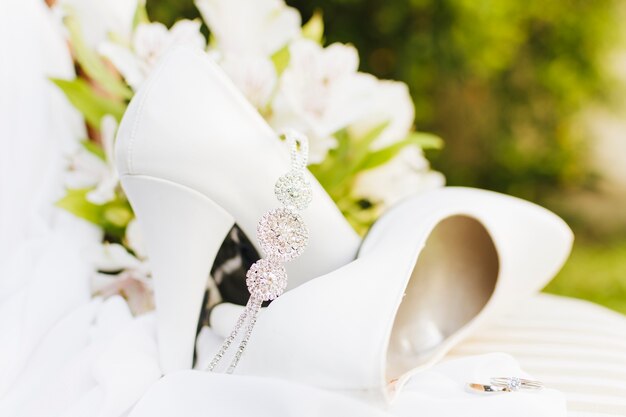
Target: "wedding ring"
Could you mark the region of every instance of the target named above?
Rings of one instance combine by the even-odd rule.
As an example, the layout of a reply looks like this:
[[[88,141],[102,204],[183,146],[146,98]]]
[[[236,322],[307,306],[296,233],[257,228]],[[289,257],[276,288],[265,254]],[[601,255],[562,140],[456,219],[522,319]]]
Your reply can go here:
[[[513,392],[521,390],[541,390],[543,387],[543,382],[531,380],[517,377],[495,377],[490,379],[490,384],[469,383],[467,386],[474,392],[488,393],[509,392]]]
[[[532,380],[515,377],[495,377],[490,379],[490,383],[495,386],[505,388],[509,391],[528,390],[541,390],[543,387],[543,383],[539,381]]]
[[[466,386],[472,390],[478,392],[485,393],[506,392],[510,392],[507,388],[494,385],[489,385],[474,383],[470,383]]]

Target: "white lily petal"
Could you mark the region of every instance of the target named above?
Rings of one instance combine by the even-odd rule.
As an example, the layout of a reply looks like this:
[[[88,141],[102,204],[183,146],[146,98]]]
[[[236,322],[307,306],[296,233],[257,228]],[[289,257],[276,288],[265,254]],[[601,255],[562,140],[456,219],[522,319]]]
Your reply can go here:
[[[65,173],[63,180],[63,185],[68,189],[83,189],[92,187],[97,184],[97,179],[92,176],[81,171],[69,171]]]
[[[102,118],[100,129],[101,139],[106,161],[105,162],[106,169],[100,178],[95,189],[87,193],[86,197],[89,202],[100,205],[104,204],[115,199],[116,196],[115,191],[119,181],[119,177],[114,162],[113,148],[117,126],[117,122],[112,115],[107,115]]]
[[[242,92],[255,108],[262,110],[265,108],[274,90],[277,80],[277,75],[272,61],[268,58],[260,55],[254,56],[228,56],[220,62],[221,67],[227,74],[233,82]]]
[[[158,61],[169,48],[176,44],[185,44],[203,50],[207,42],[200,31],[200,20],[179,20],[169,31],[166,26],[157,22],[139,24],[135,30],[128,47],[114,42],[104,42],[99,49],[99,53],[110,60],[131,87],[136,91],[140,86]]]
[[[315,42],[304,39],[299,39],[290,45],[291,59],[280,80],[276,96],[272,103],[272,115],[269,122],[276,130],[290,127],[300,129],[310,138],[310,163],[322,162],[328,151],[336,145],[336,141],[332,135],[339,130],[345,128],[358,118],[358,101],[362,99],[362,93],[365,85],[373,83],[374,77],[356,72],[358,65],[358,55],[351,45],[334,44],[327,48],[323,48]]]
[[[97,205],[102,205],[114,200],[116,196],[115,192],[118,182],[118,177],[114,173],[110,173],[107,177],[103,178],[98,184],[94,190],[92,190],[86,194],[86,199],[90,202]]]
[[[129,223],[126,228],[126,236],[125,234],[126,244],[141,258],[146,258],[146,254],[144,241],[137,220],[133,218]]]
[[[102,159],[81,147],[73,154],[69,158],[69,164],[68,169],[64,178],[64,185],[68,188],[74,189],[91,187],[99,183],[103,177],[107,175],[109,171],[109,167]]]
[[[126,47],[112,42],[103,42],[99,48],[99,54],[108,59],[122,76],[127,83],[135,90],[137,90],[145,78],[145,76],[141,69],[140,61],[132,51]]]
[[[288,7],[282,0],[196,0],[196,5],[209,28],[216,41],[217,48],[228,54],[243,55],[254,55],[258,54],[269,57],[300,34],[301,19],[298,10]]]
[[[114,296],[121,296],[125,299],[134,315],[138,315],[154,309],[154,305],[152,285],[152,281],[134,271],[126,270],[114,275],[99,273],[94,274],[92,278],[91,289],[93,294],[106,298]]]
[[[138,259],[126,250],[122,245],[113,243],[104,243],[98,247],[94,255],[94,263],[98,271],[113,272],[128,269],[139,271],[143,271],[146,270],[146,266]]]
[[[168,44],[168,39],[169,35],[167,27],[161,23],[156,22],[154,23],[146,23],[138,25],[135,31],[133,39],[133,50],[143,65],[142,70],[145,74],[156,63],[161,54],[166,48]]]
[[[95,49],[112,34],[124,40],[129,40],[131,36],[133,19],[138,5],[138,0],[59,0],[54,6],[62,9],[69,7],[78,19],[80,24],[85,41],[90,48]]]
[[[343,76],[351,74],[358,71],[359,61],[358,52],[354,46],[338,43],[332,43],[324,49],[325,71],[329,73],[331,78],[339,78]]]
[[[171,44],[186,44],[203,50],[206,46],[206,41],[204,37],[200,32],[201,24],[200,20],[191,20],[183,19],[175,23],[171,28],[169,32]]]
[[[412,146],[404,149],[395,157],[385,165],[360,173],[357,178],[352,192],[356,198],[366,198],[380,205],[380,209],[384,211],[401,200],[424,191],[440,187],[445,184],[445,178],[441,173],[430,170],[428,162],[424,157],[420,149]]]
[[[354,123],[351,124],[350,131],[355,137],[360,137],[382,123],[388,123],[388,125],[373,144],[372,149],[379,149],[406,138],[413,126],[415,114],[414,107],[407,85],[401,82],[382,80],[377,80],[370,87],[368,91],[364,91],[367,98],[360,100],[355,100],[354,105],[359,108],[354,111],[360,113]]]
[[[102,145],[105,155],[107,161],[114,167],[114,147],[115,137],[117,130],[117,122],[115,118],[111,115],[105,115],[101,121],[100,129]]]

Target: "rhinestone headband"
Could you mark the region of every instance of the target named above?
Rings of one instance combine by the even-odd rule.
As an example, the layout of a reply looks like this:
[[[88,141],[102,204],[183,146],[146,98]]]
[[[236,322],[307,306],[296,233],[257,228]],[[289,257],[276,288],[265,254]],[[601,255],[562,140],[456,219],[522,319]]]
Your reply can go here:
[[[245,330],[226,372],[230,374],[234,371],[243,353],[252,333],[258,314],[263,302],[273,300],[280,296],[286,288],[288,280],[287,273],[283,264],[298,257],[304,250],[308,242],[308,229],[302,217],[298,212],[308,206],[312,197],[311,185],[306,179],[304,173],[307,165],[308,153],[308,141],[305,136],[290,130],[284,136],[290,148],[291,169],[276,181],[274,192],[282,207],[270,210],[261,217],[257,226],[257,235],[259,243],[266,257],[255,262],[246,273],[246,282],[250,297],[234,328],[208,366],[208,371],[213,371],[237,338],[241,329],[245,326]]]

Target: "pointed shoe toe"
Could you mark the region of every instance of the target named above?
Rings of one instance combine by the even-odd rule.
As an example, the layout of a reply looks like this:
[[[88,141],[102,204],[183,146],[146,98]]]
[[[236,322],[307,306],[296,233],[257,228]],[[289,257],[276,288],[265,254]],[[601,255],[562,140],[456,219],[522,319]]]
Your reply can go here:
[[[483,190],[450,187],[432,191],[405,201],[386,214],[372,227],[353,262],[285,293],[262,311],[237,373],[279,377],[330,389],[392,401],[411,375],[433,364],[484,320],[539,289],[551,279],[567,258],[572,244],[572,233],[561,219],[547,210],[522,200]],[[211,316],[211,325],[218,334],[227,334],[240,310],[233,305],[217,305]]]

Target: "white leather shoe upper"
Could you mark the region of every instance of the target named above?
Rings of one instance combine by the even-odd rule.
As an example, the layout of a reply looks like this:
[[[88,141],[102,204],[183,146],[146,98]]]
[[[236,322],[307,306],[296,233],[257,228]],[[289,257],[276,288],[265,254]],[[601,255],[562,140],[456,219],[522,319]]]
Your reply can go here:
[[[274,195],[274,183],[289,167],[289,155],[269,126],[210,58],[204,52],[178,45],[169,51],[131,102],[120,126],[116,144],[116,161],[120,175],[145,175],[167,180],[189,187],[203,194],[230,214],[251,240],[255,241],[257,221],[265,211],[280,206]],[[336,269],[354,258],[361,240],[314,177],[306,172],[313,188],[313,199],[309,208],[302,213],[311,232],[309,246],[303,256],[287,265],[291,288],[313,277]]]
[[[554,214],[536,205],[511,197],[482,190],[462,188],[442,188],[404,201],[378,221],[366,237],[356,260],[341,268],[285,293],[263,311],[239,366],[239,373],[281,377],[331,389],[376,392],[391,400],[395,390],[415,372],[434,363],[485,319],[511,306],[512,302],[538,290],[552,278],[567,258],[572,244],[572,234],[566,224]],[[212,313],[211,325],[219,334],[227,334],[240,310],[234,305],[218,305]]]

